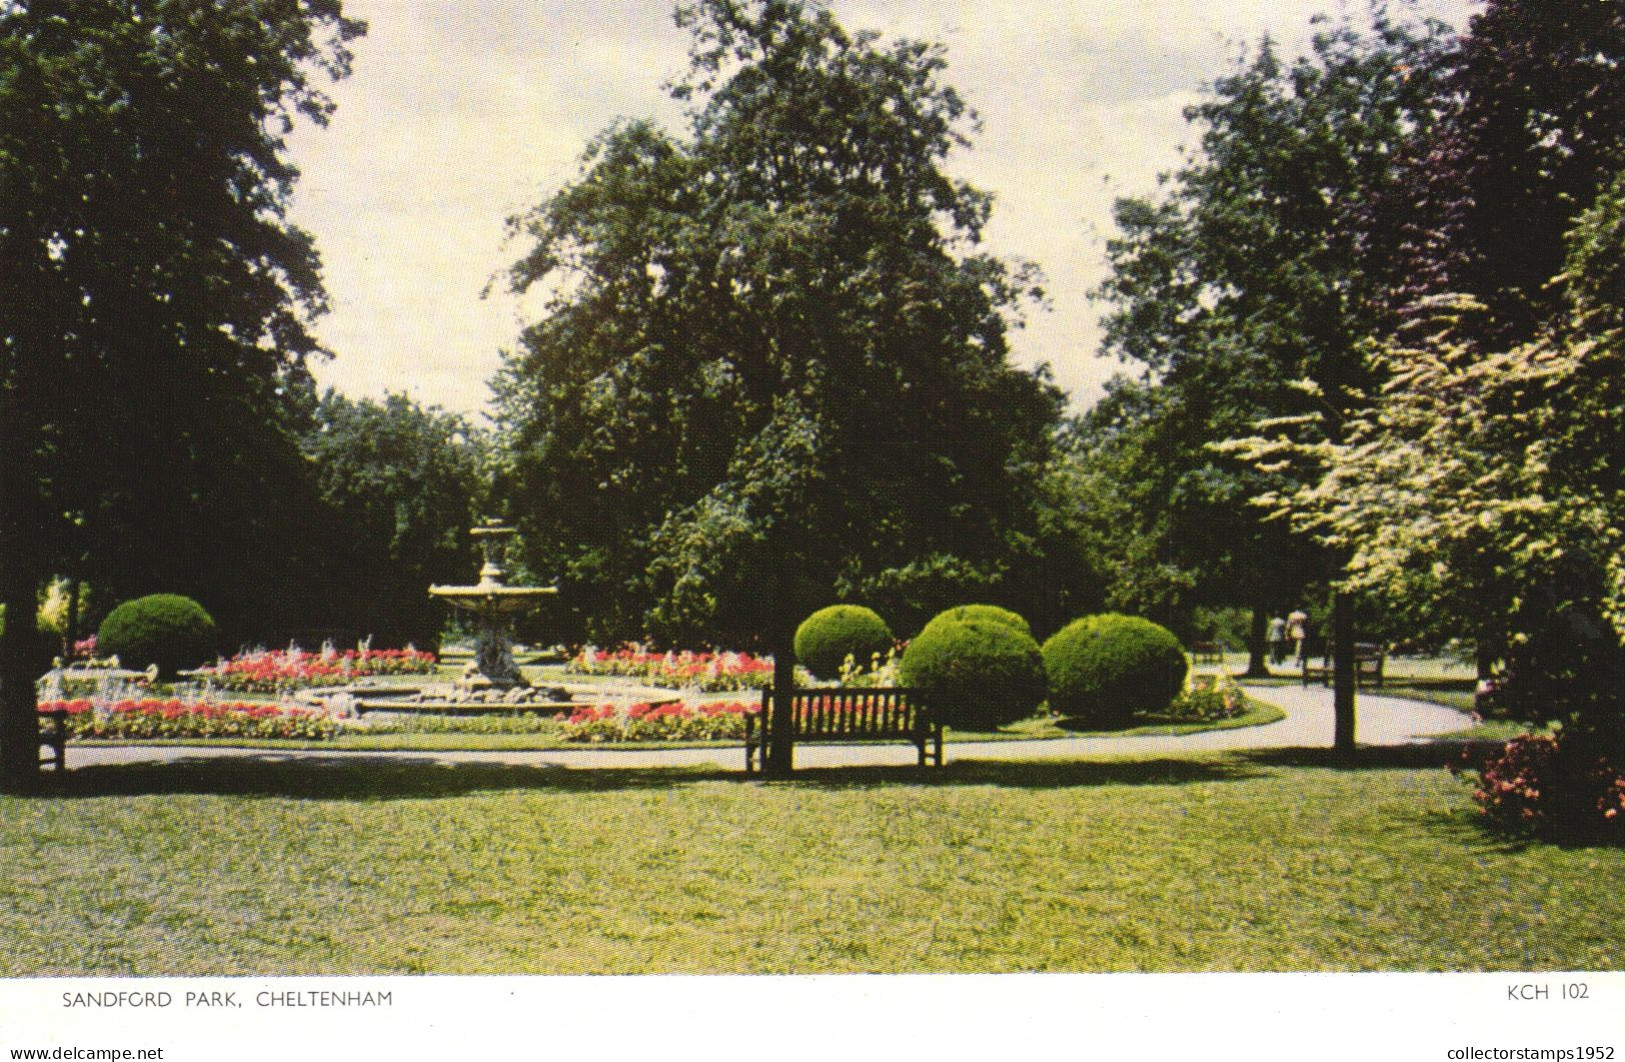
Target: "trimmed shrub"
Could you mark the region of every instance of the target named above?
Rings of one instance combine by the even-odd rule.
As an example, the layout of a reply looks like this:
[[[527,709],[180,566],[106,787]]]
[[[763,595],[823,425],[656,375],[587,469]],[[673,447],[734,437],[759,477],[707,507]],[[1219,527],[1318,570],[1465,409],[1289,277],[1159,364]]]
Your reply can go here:
[[[1146,619],[1115,614],[1104,614],[1076,620],[1047,640],[1042,651],[1047,676],[1050,708],[1058,714],[1101,728],[1127,727],[1136,712],[1164,713],[1182,690],[1190,666],[1179,640],[1167,629]]]
[[[859,667],[866,667],[874,654],[884,654],[895,643],[892,633],[882,618],[872,610],[862,606],[845,604],[832,606],[813,612],[799,627],[794,638],[794,649],[797,660],[819,679],[837,678],[846,659],[850,654]]]
[[[921,690],[948,726],[963,730],[991,730],[1030,716],[1042,701],[1046,690],[1043,660],[1035,639],[1004,623],[974,620],[935,620],[908,645],[901,662],[901,678],[905,686]]]
[[[124,666],[137,669],[156,663],[162,679],[172,680],[179,669],[199,666],[215,655],[217,634],[213,619],[201,605],[187,597],[171,594],[155,594],[121,603],[104,619],[97,633],[98,651],[106,655],[117,655]]]
[[[973,604],[954,607],[941,612],[925,625],[921,633],[938,622],[960,622],[970,620],[1002,624],[1030,637],[1032,632],[1028,621],[1015,612],[998,606],[983,604]]]

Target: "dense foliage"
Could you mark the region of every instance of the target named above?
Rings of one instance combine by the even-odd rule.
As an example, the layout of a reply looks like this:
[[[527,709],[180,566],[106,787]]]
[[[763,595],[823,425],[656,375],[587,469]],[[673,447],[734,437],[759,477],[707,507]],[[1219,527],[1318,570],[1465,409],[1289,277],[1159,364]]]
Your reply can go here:
[[[867,667],[872,659],[883,655],[895,645],[892,632],[881,617],[871,609],[854,605],[834,605],[814,612],[797,629],[794,640],[795,657],[814,677],[832,680],[840,675],[849,658],[859,667]]]
[[[1548,283],[1565,266],[1565,233],[1613,178],[1625,152],[1625,14],[1614,0],[1487,0],[1445,65],[1435,104],[1441,115],[1431,135],[1414,139],[1404,155],[1397,181],[1366,210],[1371,231],[1363,262],[1387,284],[1383,301],[1394,316],[1411,316],[1422,300],[1451,294],[1469,296],[1490,311],[1474,322],[1473,339],[1488,349],[1506,349],[1533,339],[1564,310],[1562,293]]]
[[[325,306],[312,239],[285,219],[296,172],[284,159],[285,137],[298,118],[323,123],[332,108],[314,78],[348,73],[348,45],[365,27],[343,17],[338,0],[128,3],[14,0],[0,6],[0,557],[0,600],[13,615],[34,610],[37,593],[53,574],[65,572],[125,597],[163,586],[197,594],[209,582],[236,616],[269,620],[298,604],[327,561],[317,504],[291,431],[310,385],[305,362],[320,352],[308,324]],[[38,773],[29,626],[13,623],[0,640],[0,785],[26,787]]]
[[[1462,299],[1434,299],[1411,332],[1373,349],[1372,356],[1393,374],[1369,411],[1354,420],[1344,446],[1302,447],[1287,439],[1257,440],[1251,450],[1256,460],[1316,462],[1323,478],[1279,502],[1302,525],[1350,552],[1350,581],[1422,613],[1431,612],[1471,630],[1495,666],[1498,707],[1519,720],[1563,722],[1572,741],[1584,736],[1608,755],[1625,753],[1625,503],[1625,478],[1616,426],[1625,412],[1625,334],[1619,300],[1625,267],[1625,185],[1619,180],[1580,218],[1570,237],[1570,263],[1560,285],[1567,294],[1569,317],[1541,338],[1504,351],[1485,351],[1477,338],[1495,331],[1474,322],[1485,310]]]
[[[930,629],[934,624],[972,620],[1005,625],[1031,638],[1033,632],[1027,620],[1017,613],[999,606],[983,604],[959,605],[940,612],[927,623],[921,633]]]
[[[218,648],[218,633],[213,617],[197,602],[181,595],[155,594],[119,604],[103,619],[97,634],[98,651],[118,658],[127,667],[138,669],[157,664],[161,678],[171,681],[179,670],[198,667],[213,658]]]
[[[1357,344],[1373,327],[1375,285],[1361,257],[1366,238],[1361,208],[1395,181],[1395,158],[1431,124],[1444,37],[1439,27],[1392,21],[1379,4],[1366,31],[1347,21],[1323,26],[1307,55],[1284,62],[1267,39],[1185,113],[1199,139],[1157,199],[1123,199],[1115,205],[1119,235],[1107,244],[1112,272],[1098,293],[1110,307],[1104,322],[1107,349],[1144,369],[1144,381],[1123,380],[1080,425],[1080,444],[1071,450],[1096,512],[1084,516],[1113,573],[1106,597],[1114,607],[1139,609],[1184,629],[1194,606],[1244,603],[1253,609],[1250,671],[1263,673],[1264,619],[1293,605],[1306,585],[1333,572],[1312,541],[1247,504],[1252,497],[1292,485],[1288,470],[1260,468],[1210,444],[1251,433],[1260,418],[1309,416],[1327,432],[1369,381]]]
[[[496,386],[515,511],[532,567],[559,574],[565,604],[583,634],[771,647],[788,667],[796,618],[831,599],[862,598],[911,623],[950,595],[998,584],[1033,517],[1030,488],[1045,460],[1060,398],[1044,379],[1009,365],[1007,333],[1034,286],[1030,272],[977,251],[990,199],[945,173],[944,159],[967,140],[972,115],[943,78],[941,48],[846,31],[823,6],[801,0],[697,0],[679,5],[679,21],[693,36],[691,68],[673,90],[688,106],[687,131],[676,136],[645,122],[623,122],[601,133],[587,149],[580,176],[512,225],[529,250],[510,272],[514,289],[552,292],[544,318],[526,329]]]
[[[973,619],[935,623],[910,642],[902,657],[900,675],[904,686],[922,691],[928,703],[938,712],[946,725],[962,730],[989,731],[1032,715],[1045,696],[1044,664],[1037,643],[1029,636],[1004,623]]]
[[[1546,735],[1523,735],[1507,744],[1480,764],[1474,796],[1485,814],[1507,829],[1566,841],[1625,840],[1625,772],[1584,744]]]
[[[1183,689],[1190,664],[1177,638],[1164,627],[1142,618],[1113,613],[1078,619],[1045,641],[1042,650],[1051,711],[1096,728],[1127,727],[1136,713],[1164,713]]]
[[[302,436],[301,447],[311,460],[318,491],[355,545],[355,558],[332,588],[327,614],[359,636],[372,635],[385,644],[435,645],[447,618],[445,605],[426,596],[427,585],[466,583],[479,565],[467,532],[480,518],[477,495],[483,469],[479,435],[461,417],[422,406],[401,395],[390,395],[382,402],[349,399],[330,391],[318,402],[310,429]]]

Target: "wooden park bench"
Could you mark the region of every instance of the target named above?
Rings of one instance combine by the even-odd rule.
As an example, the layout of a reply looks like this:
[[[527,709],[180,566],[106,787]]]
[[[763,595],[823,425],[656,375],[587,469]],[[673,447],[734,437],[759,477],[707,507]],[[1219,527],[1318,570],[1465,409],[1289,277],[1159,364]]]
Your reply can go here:
[[[894,739],[912,742],[918,751],[919,765],[942,765],[943,726],[914,690],[898,688],[812,688],[791,691],[792,742],[849,742]],[[748,773],[767,766],[771,751],[772,690],[763,690],[762,711],[745,716],[745,766]]]
[[[1194,641],[1191,646],[1192,655],[1196,663],[1222,663],[1226,647],[1222,641]]]
[[[1383,683],[1386,654],[1386,646],[1375,643],[1354,643],[1354,670],[1356,686],[1369,685],[1381,688]],[[1307,686],[1312,678],[1319,679],[1323,685],[1330,686],[1334,681],[1335,666],[1333,657],[1329,651],[1323,658],[1320,665],[1311,665],[1307,656],[1303,662],[1303,685]]]
[[[64,709],[39,712],[40,744],[41,752],[40,765],[50,765],[58,772],[65,771],[65,749],[68,739],[68,729],[67,724],[68,712]]]

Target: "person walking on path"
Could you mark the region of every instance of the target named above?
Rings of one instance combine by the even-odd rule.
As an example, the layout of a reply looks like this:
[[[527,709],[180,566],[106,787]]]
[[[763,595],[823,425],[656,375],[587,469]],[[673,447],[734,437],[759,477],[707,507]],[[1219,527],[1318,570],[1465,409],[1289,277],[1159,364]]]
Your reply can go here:
[[[1295,645],[1295,664],[1301,667],[1306,661],[1307,625],[1309,618],[1307,614],[1299,608],[1288,615],[1286,623],[1289,635]]]
[[[1267,641],[1270,663],[1277,666],[1284,662],[1286,654],[1287,623],[1284,618],[1277,616],[1269,621],[1267,632]]]

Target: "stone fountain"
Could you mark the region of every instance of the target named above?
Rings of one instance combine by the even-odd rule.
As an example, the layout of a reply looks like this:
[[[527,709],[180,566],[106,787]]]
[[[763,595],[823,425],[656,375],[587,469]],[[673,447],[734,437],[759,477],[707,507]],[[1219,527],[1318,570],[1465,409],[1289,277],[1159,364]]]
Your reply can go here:
[[[470,531],[482,547],[483,561],[478,583],[472,586],[429,586],[429,594],[445,601],[455,609],[473,614],[476,627],[476,655],[472,671],[460,681],[469,688],[509,690],[527,685],[515,662],[513,654],[513,621],[516,615],[531,608],[542,598],[557,593],[557,587],[506,586],[505,558],[506,542],[515,532],[515,528],[503,526],[499,520],[489,520]]]
[[[539,713],[567,711],[589,698],[589,704],[610,701],[642,701],[657,703],[678,699],[673,692],[626,685],[611,689],[601,687],[533,686],[526,681],[516,663],[513,651],[514,618],[558,590],[554,587],[509,586],[506,582],[505,558],[507,541],[516,531],[495,519],[470,530],[482,548],[483,561],[477,584],[466,586],[429,586],[429,594],[472,616],[476,630],[476,656],[456,682],[420,686],[366,685],[308,692],[308,699],[337,714],[362,716],[369,711],[457,714],[504,712]]]

